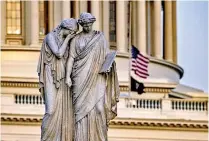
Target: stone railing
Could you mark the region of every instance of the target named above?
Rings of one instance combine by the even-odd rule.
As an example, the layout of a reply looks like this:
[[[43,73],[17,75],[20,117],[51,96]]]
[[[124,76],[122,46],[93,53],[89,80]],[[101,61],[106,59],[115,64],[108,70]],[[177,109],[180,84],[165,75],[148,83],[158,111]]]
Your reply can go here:
[[[18,104],[29,104],[36,105],[40,105],[44,104],[44,102],[41,96],[42,95],[15,95],[15,103]]]
[[[179,99],[171,99],[167,98],[157,99],[149,99],[120,97],[120,100],[118,104],[118,117],[131,118],[138,118],[165,119],[163,118],[170,119],[177,119],[200,120],[207,120],[208,115],[208,111],[207,107],[208,103],[208,100],[201,100]],[[2,104],[2,108],[1,106],[2,113],[8,114],[39,115],[43,115],[44,113],[44,102],[41,96],[42,95],[24,94],[3,94],[1,98]]]
[[[208,103],[208,100],[200,100],[180,99],[171,99],[167,98],[157,99],[127,98],[122,97],[124,98],[120,98],[120,102],[118,104],[118,115],[119,117],[132,118],[158,118],[163,119],[161,118],[172,119],[186,119],[203,120],[207,120],[208,115],[208,111],[207,107]]]
[[[161,101],[162,100],[156,99],[140,99],[126,98],[125,100],[125,104],[127,108],[131,108],[142,109],[150,109],[157,110],[161,109],[162,104]]]
[[[172,99],[171,102],[172,110],[181,110],[188,111],[186,110],[193,111],[207,111],[207,109],[208,101],[204,100],[206,101],[189,100],[180,100]]]
[[[2,114],[11,115],[15,114],[20,115],[38,115],[42,116],[44,113],[44,102],[40,94],[2,94],[1,97],[1,110]]]

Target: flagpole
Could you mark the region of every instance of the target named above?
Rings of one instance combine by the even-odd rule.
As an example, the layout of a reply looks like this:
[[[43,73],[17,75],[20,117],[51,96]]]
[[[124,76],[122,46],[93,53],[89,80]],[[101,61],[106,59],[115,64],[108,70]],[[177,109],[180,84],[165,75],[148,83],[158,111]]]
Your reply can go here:
[[[132,38],[131,40],[132,36],[131,37],[132,33],[132,28],[131,23],[132,25],[132,19],[131,21],[132,17],[132,6],[133,2],[131,0],[130,2],[129,5],[130,3],[129,10],[129,40],[128,44],[129,50],[129,92],[128,96],[130,97],[131,89],[131,50],[132,42],[131,44]]]

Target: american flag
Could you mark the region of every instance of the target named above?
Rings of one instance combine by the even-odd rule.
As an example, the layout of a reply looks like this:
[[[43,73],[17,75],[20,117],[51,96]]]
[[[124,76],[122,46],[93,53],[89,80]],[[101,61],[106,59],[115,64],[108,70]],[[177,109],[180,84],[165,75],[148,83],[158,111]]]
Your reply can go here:
[[[136,75],[140,77],[145,79],[149,76],[148,71],[149,58],[141,54],[139,50],[135,47],[132,45],[131,53],[132,53],[131,69],[132,70],[134,71]]]

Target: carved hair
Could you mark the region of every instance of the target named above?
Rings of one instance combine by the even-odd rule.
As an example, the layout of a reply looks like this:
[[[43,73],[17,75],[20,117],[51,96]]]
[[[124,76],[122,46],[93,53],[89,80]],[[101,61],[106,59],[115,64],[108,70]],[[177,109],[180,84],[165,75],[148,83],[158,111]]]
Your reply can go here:
[[[70,18],[68,19],[64,19],[61,23],[61,24],[57,26],[54,30],[54,32],[60,33],[58,32],[62,31],[60,30],[64,28],[72,31],[73,30],[78,30],[79,27],[76,19]]]
[[[86,12],[82,12],[84,13],[81,13],[79,20],[78,18],[78,23],[82,26],[84,25],[82,24],[89,23],[93,23],[97,20],[96,19],[92,14]]]

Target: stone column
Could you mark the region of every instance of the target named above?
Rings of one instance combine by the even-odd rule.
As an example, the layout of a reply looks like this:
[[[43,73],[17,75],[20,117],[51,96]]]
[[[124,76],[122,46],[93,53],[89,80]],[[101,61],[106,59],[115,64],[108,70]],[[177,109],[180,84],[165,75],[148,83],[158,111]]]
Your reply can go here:
[[[107,38],[108,44],[109,42],[109,1],[103,1],[103,13],[102,11],[103,15],[102,18],[103,16],[103,30],[106,40]]]
[[[74,1],[74,8],[75,18],[79,18],[80,16],[79,5],[79,1]]]
[[[136,14],[137,18],[137,45],[136,45],[139,50],[142,54],[146,54],[146,2],[144,1],[137,1],[137,16]]]
[[[70,1],[62,1],[62,19],[64,19],[71,18],[71,14],[70,5]]]
[[[162,53],[161,48],[161,43],[162,45],[161,40],[161,1],[154,1],[153,9],[154,11],[154,28],[153,35],[154,33],[153,40],[154,44],[152,45],[154,45],[153,50],[153,56],[160,59],[162,56],[161,51]]]
[[[173,43],[172,39],[173,41],[172,24],[172,1],[165,1],[165,36],[164,34],[165,38],[164,42],[165,48],[165,58],[167,61],[171,61],[172,63],[173,59]]]
[[[101,30],[100,26],[101,28],[100,23],[101,21],[100,20],[101,16],[100,18],[100,1],[91,1],[91,13],[94,17],[95,15],[96,21],[93,25],[93,29],[96,30]]]
[[[54,12],[54,1],[48,1],[49,7],[48,11],[49,15],[49,31],[52,31],[54,28],[54,14],[53,16]]]
[[[87,8],[88,4],[87,5],[87,0],[82,0],[84,1],[80,1],[79,8],[80,6],[80,14],[83,12],[87,12]]]
[[[147,44],[147,46],[146,51],[148,55],[151,55],[152,39],[153,38],[151,32],[151,31],[153,28],[152,23],[151,25],[152,21],[151,23],[152,19],[152,14],[151,7],[151,3],[150,1],[146,1],[146,28],[147,26],[146,31],[147,36],[146,34]]]
[[[177,27],[176,14],[176,1],[172,1],[172,19],[173,33],[173,59],[174,63],[177,63],[177,29],[176,25]]]
[[[131,22],[131,41],[132,45],[137,46],[136,43],[137,45],[136,40],[137,42],[137,36],[136,38],[137,34],[136,30],[137,28],[137,18],[136,17],[137,13],[136,15],[137,6],[137,2],[136,1],[132,1],[132,7]]]
[[[5,44],[6,30],[6,1],[2,1],[0,2],[1,6],[1,43],[0,44],[3,45]]]
[[[61,5],[61,1],[54,1],[54,28],[58,26],[60,23],[62,19],[62,12]]]
[[[30,46],[37,46],[39,43],[39,1],[33,1],[29,2],[31,3],[31,29],[30,27],[31,31],[31,39]]]
[[[117,48],[119,52],[127,52],[128,45],[127,34],[127,5],[126,1],[117,1],[116,4],[116,38]]]

